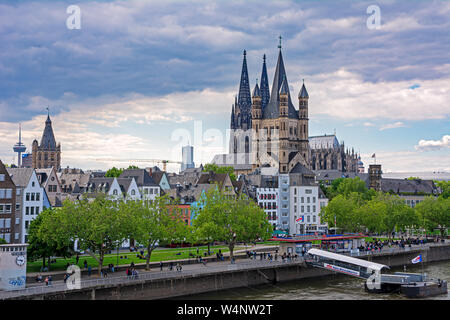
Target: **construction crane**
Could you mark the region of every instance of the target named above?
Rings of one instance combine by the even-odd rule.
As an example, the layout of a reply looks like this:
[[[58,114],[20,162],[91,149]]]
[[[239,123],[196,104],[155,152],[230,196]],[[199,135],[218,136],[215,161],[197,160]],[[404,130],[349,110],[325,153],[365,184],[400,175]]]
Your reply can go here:
[[[145,163],[149,163],[149,162],[153,163],[162,164],[163,168],[163,171],[166,171],[167,162],[168,163],[182,164],[182,162],[181,161],[177,161],[158,159],[120,159],[106,158],[102,158],[100,159],[94,159],[97,161],[103,161],[122,162],[128,162]]]

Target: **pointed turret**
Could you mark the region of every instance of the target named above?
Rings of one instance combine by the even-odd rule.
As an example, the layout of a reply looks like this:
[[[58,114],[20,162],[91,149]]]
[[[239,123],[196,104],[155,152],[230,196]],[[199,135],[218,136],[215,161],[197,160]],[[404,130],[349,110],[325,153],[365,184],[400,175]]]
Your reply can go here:
[[[298,96],[300,98],[309,99],[309,96],[304,83],[304,79],[303,81],[303,84]]]
[[[246,52],[244,49],[243,57],[244,55],[243,60],[241,76],[239,89],[238,100],[238,104],[241,110],[250,110],[251,106],[251,100],[249,82],[248,72],[247,65],[246,56]]]
[[[279,94],[282,95],[287,95],[289,94],[289,90],[287,82],[286,77],[284,76],[282,84],[280,90]]]
[[[267,119],[271,119],[278,118],[279,114],[279,107],[280,95],[279,95],[282,85],[284,78],[286,82],[286,89],[288,96],[288,118],[297,118],[298,114],[293,105],[290,97],[288,81],[286,75],[283,59],[281,48],[280,47],[276,69],[273,82],[272,89],[269,102],[266,107],[263,111],[263,118]]]
[[[259,87],[257,83],[256,83],[255,87],[253,91],[252,96],[253,98],[258,97],[262,98],[261,97],[261,92]]]
[[[56,141],[54,135],[52,127],[52,123],[49,114],[48,115],[47,119],[45,123],[45,127],[42,138],[41,139],[40,147],[45,150],[56,150],[57,144],[56,146]]]
[[[259,89],[258,83],[256,83],[252,95],[252,120],[261,119],[262,114],[261,101],[262,101],[261,96],[260,87]],[[253,123],[254,125],[258,125],[257,123]]]
[[[261,77],[260,86],[262,102],[262,110],[266,107],[269,102],[270,98],[269,86],[267,73],[266,60],[266,56],[264,53],[263,60],[263,65]]]

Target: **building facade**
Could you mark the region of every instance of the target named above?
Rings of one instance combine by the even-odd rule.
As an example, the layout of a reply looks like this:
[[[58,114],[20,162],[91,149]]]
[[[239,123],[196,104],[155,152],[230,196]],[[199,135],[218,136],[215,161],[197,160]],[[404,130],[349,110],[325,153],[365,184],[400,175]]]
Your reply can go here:
[[[360,156],[354,152],[354,149],[350,150],[346,149],[344,143],[340,144],[336,136],[337,135],[325,135],[321,136],[317,136],[309,137],[309,141],[311,150],[311,170],[336,170],[342,172],[360,172],[362,164]],[[362,171],[364,172],[364,167],[362,167]]]
[[[8,243],[19,243],[19,240],[16,240],[16,233],[17,228],[15,223],[16,213],[16,187],[7,170],[4,164],[0,160],[0,238],[4,239]]]
[[[8,172],[16,186],[16,192],[17,196],[16,203],[16,207],[20,209],[16,215],[16,225],[21,226],[16,232],[16,234],[20,243],[28,243],[28,229],[31,222],[44,210],[48,207],[48,201],[45,200],[47,196],[45,190],[39,182],[34,169],[30,168],[10,168]]]

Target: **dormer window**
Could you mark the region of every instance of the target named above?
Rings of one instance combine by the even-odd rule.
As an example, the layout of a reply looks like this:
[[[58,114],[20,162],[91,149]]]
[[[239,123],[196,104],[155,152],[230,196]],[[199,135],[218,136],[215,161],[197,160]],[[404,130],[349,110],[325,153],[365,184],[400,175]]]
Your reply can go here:
[[[118,195],[118,191],[116,190],[114,190],[113,193],[113,195]]]

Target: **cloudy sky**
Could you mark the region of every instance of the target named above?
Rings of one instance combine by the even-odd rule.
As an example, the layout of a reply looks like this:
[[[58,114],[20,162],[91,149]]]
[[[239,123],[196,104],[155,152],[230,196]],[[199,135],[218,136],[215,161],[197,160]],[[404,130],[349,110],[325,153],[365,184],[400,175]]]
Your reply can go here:
[[[210,1],[151,1],[136,0],[132,1],[0,1],[0,159],[8,164],[16,160],[11,148],[18,139],[18,124],[22,122],[24,143],[30,150],[33,139],[41,140],[48,105],[56,138],[62,145],[62,166],[101,169],[129,164],[94,160],[100,158],[181,160],[181,146],[189,141],[195,147],[195,163],[208,163],[216,153],[226,152],[231,106],[238,89],[243,49],[247,50],[249,76],[253,85],[260,76],[263,54],[267,55],[269,81],[271,86],[278,52],[278,36],[282,35],[283,54],[292,95],[297,95],[303,78],[309,92],[310,136],[337,133],[339,141],[361,153],[366,167],[374,152],[385,171],[450,171],[450,1],[444,1]],[[80,29],[69,29],[66,23],[72,12],[66,10],[71,4],[80,7]],[[378,5],[382,24],[378,28],[368,28],[373,12],[367,12],[369,5]],[[168,168],[177,171],[177,164]]]

